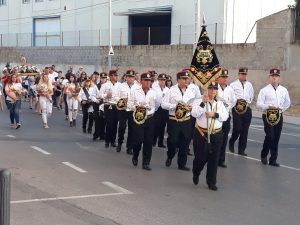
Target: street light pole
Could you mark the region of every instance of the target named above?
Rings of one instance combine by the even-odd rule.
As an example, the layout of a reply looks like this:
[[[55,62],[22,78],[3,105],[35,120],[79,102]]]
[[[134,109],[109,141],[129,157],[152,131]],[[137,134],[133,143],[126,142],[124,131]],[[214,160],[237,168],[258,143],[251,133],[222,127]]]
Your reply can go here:
[[[111,14],[112,10],[112,0],[109,0],[109,52],[112,46],[112,12]],[[108,70],[111,70],[112,66],[112,60],[111,56],[112,58],[111,54],[108,54]]]

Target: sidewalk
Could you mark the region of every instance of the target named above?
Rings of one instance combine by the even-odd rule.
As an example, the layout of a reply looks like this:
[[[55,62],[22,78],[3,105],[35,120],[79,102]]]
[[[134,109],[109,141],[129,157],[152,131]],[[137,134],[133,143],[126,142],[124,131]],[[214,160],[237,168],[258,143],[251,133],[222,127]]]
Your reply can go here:
[[[288,124],[299,125],[300,127],[300,117],[296,116],[285,115],[287,114],[283,113],[283,114],[283,119],[284,123],[290,123]],[[256,110],[252,110],[252,113],[253,117],[260,118],[262,118],[262,112]]]

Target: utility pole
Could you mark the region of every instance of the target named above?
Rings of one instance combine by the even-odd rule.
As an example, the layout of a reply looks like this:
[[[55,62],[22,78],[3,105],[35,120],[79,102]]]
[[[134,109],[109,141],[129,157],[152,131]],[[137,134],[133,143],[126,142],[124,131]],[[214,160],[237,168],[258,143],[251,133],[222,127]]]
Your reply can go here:
[[[112,47],[112,12],[111,14],[112,10],[112,0],[109,0],[109,49],[113,48]],[[110,54],[108,54],[108,70],[111,70],[112,66],[112,55]]]

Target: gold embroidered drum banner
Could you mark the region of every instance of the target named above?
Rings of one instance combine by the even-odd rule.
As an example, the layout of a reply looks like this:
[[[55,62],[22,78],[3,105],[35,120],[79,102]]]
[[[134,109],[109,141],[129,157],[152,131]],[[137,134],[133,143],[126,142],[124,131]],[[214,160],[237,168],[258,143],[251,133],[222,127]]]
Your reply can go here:
[[[279,110],[280,109],[267,109],[266,114],[266,119],[268,124],[272,126],[274,126],[278,124],[281,118],[281,114]]]

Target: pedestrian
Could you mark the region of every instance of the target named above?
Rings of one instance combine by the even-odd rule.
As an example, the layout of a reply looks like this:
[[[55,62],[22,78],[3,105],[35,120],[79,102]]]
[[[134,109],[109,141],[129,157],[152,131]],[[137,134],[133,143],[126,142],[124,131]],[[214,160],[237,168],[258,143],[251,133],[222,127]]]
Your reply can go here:
[[[22,97],[26,92],[22,87],[22,83],[18,81],[18,78],[16,74],[12,74],[8,82],[5,87],[5,92],[7,96],[8,106],[10,113],[11,128],[19,129],[21,127],[20,118],[21,99]]]
[[[263,111],[262,117],[264,125],[265,137],[261,153],[261,161],[265,166],[268,162],[267,158],[270,152],[269,165],[277,167],[281,165],[277,162],[278,152],[278,145],[282,129],[283,123],[283,113],[289,108],[291,103],[288,91],[286,88],[279,84],[280,78],[280,69],[276,68],[270,70],[269,79],[271,83],[260,90],[257,101],[257,107]]]
[[[155,111],[155,100],[156,96],[155,92],[151,88],[151,77],[150,73],[141,73],[141,86],[134,88],[131,92],[130,96],[128,100],[128,108],[134,111],[133,114],[133,122],[132,126],[133,136],[133,140],[132,144],[133,148],[133,153],[132,162],[134,166],[138,166],[138,161],[139,153],[143,147],[142,168],[148,171],[152,170],[150,166],[150,163],[152,155],[152,148],[154,129],[154,120],[153,116]]]
[[[247,145],[248,131],[251,123],[252,117],[252,110],[249,106],[254,98],[254,90],[252,84],[247,80],[248,68],[242,66],[239,70],[238,79],[231,83],[230,85],[233,89],[237,100],[237,102],[235,106],[232,110],[233,124],[233,128],[231,137],[229,141],[229,148],[230,152],[235,153],[234,147],[235,141],[239,138],[238,145],[238,154],[244,156],[248,156],[245,152]]]
[[[236,103],[236,98],[234,92],[234,91],[228,84],[228,69],[222,69],[221,75],[218,79],[218,97],[224,104],[226,108],[229,115],[227,120],[223,122],[222,127],[223,135],[223,139],[221,147],[219,161],[218,166],[225,168],[228,166],[225,164],[226,146],[227,148],[228,137],[230,130],[230,122],[231,118],[230,114],[232,110]]]
[[[170,88],[163,98],[161,105],[162,108],[169,111],[169,118],[167,124],[167,134],[168,132],[167,147],[168,149],[167,154],[166,167],[170,167],[173,159],[176,153],[178,147],[178,158],[177,162],[179,170],[187,171],[191,170],[186,166],[187,160],[187,155],[189,147],[190,138],[191,132],[191,118],[190,113],[191,107],[191,103],[195,98],[195,94],[188,88],[189,80],[189,73],[185,71],[181,71],[177,73],[177,84]]]
[[[39,102],[40,108],[42,112],[42,116],[43,126],[46,130],[47,129],[49,128],[48,123],[48,118],[51,116],[52,112],[52,103],[53,88],[52,83],[49,79],[48,75],[47,74],[43,74],[37,86],[37,92],[39,96]]]
[[[213,82],[208,87],[207,94],[203,94],[202,99],[197,99],[193,104],[191,112],[192,116],[196,118],[196,126],[193,139],[194,158],[193,163],[193,181],[196,186],[199,181],[199,176],[205,165],[207,163],[206,180],[207,184],[210,190],[216,191],[218,189],[216,185],[217,181],[217,171],[219,158],[220,148],[221,148],[223,135],[222,130],[222,123],[228,119],[228,113],[222,101],[217,100],[218,84]]]
[[[70,82],[66,84],[65,91],[68,108],[69,114],[68,116],[70,124],[70,127],[75,127],[76,125],[76,121],[78,110],[78,96],[80,89],[76,81],[76,77],[74,74],[70,74],[69,81]]]
[[[90,134],[92,133],[93,123],[93,111],[92,100],[91,96],[93,92],[93,88],[91,85],[91,81],[90,79],[86,79],[83,83],[83,87],[81,88],[78,96],[78,100],[81,104],[83,116],[82,123],[83,134],[84,133],[88,132]],[[87,126],[88,123],[88,128]]]

